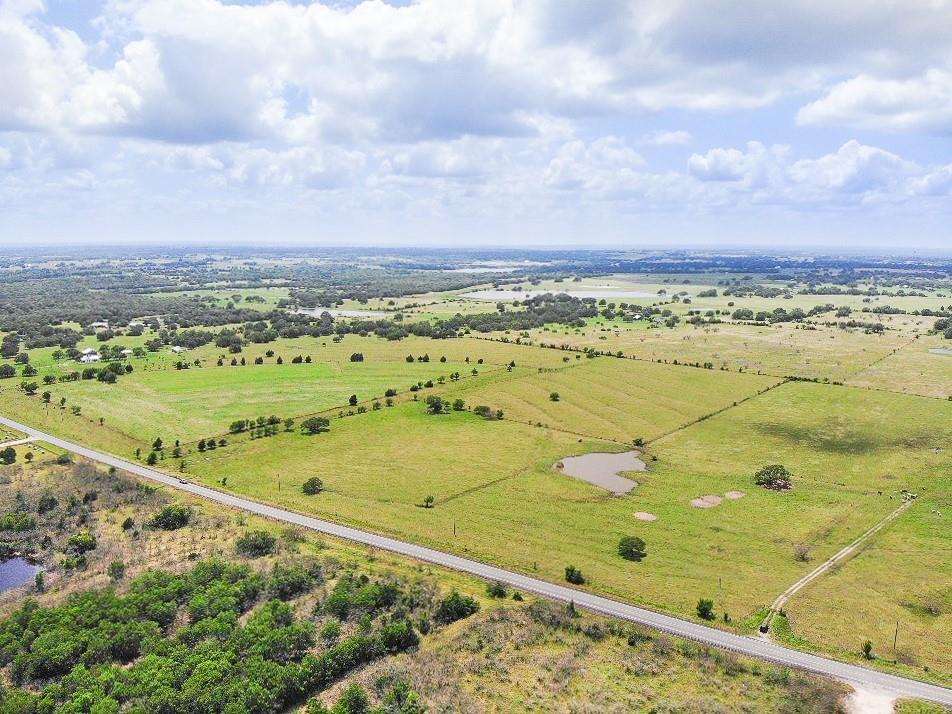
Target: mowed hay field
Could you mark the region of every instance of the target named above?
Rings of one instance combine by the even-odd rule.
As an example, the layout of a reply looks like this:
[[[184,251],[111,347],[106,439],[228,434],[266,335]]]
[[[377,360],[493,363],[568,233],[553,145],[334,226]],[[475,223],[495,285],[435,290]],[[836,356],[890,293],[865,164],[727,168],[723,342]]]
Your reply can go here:
[[[93,380],[59,383],[39,389],[51,391],[52,406],[43,404],[39,396],[27,398],[17,388],[21,380],[6,380],[0,384],[5,413],[38,427],[127,455],[139,448],[147,448],[158,435],[170,443],[176,439],[186,442],[225,434],[232,420],[275,414],[283,418],[347,407],[353,393],[363,405],[394,387],[405,399],[412,384],[460,373],[462,382],[484,378],[516,361],[527,370],[561,365],[561,355],[552,350],[470,339],[435,340],[415,337],[393,342],[378,338],[349,335],[336,344],[330,337],[282,339],[272,343],[249,345],[237,356],[210,344],[175,356],[167,347],[144,358],[129,359],[134,371],[111,385]],[[51,357],[39,375],[81,371],[83,365],[70,360],[53,364]],[[203,366],[177,370],[174,362],[199,360]],[[311,356],[312,363],[292,364],[292,358]],[[362,362],[349,361],[354,352],[365,356]],[[231,359],[245,359],[246,365],[230,366]],[[131,340],[118,338],[110,342],[127,345]],[[82,408],[79,417],[70,413],[73,406]],[[68,401],[63,409],[57,407],[63,397]],[[217,366],[218,358],[224,359],[224,366]],[[259,356],[265,364],[253,364]]]
[[[472,404],[483,404],[503,409],[507,418],[563,430],[582,435],[630,443],[637,438],[652,439],[779,383],[777,378],[690,368],[679,368],[628,359],[597,358],[578,361],[572,359],[564,368],[522,374],[515,378],[508,374],[499,373],[486,380],[463,382],[450,391]],[[558,394],[557,402],[551,398],[553,391]]]
[[[812,642],[834,642],[843,649],[855,652],[865,639],[872,641],[877,656],[918,667],[926,667],[948,674],[952,668],[952,567],[952,545],[949,538],[952,513],[952,478],[947,471],[939,485],[930,485],[904,515],[889,525],[856,556],[809,586],[788,602],[786,609],[793,634]],[[894,637],[898,645],[893,652]]]
[[[897,352],[857,373],[846,382],[851,385],[928,396],[938,398],[952,398],[952,341],[932,336],[919,338]]]
[[[952,404],[942,401],[827,385],[788,383],[658,440],[648,448],[649,472],[633,475],[642,485],[621,498],[556,472],[551,465],[562,456],[598,450],[618,450],[620,446],[511,421],[484,421],[469,413],[427,416],[422,403],[404,403],[393,408],[332,421],[331,432],[312,437],[290,434],[238,443],[191,461],[190,469],[204,481],[294,508],[487,560],[560,581],[566,564],[581,568],[595,590],[691,617],[699,597],[714,597],[718,616],[727,611],[737,623],[750,617],[792,583],[900,505],[899,490],[938,489],[951,464],[949,452],[933,450],[952,436]],[[768,463],[784,463],[794,474],[796,488],[786,493],[769,492],[752,485],[754,471]],[[638,564],[621,560],[615,552],[619,537],[631,534],[646,539],[650,557]],[[691,499],[742,490],[746,495],[705,510],[690,506]],[[815,641],[822,647],[853,649],[856,645],[833,627]],[[310,475],[323,478],[328,491],[312,498],[301,494],[300,486]],[[923,576],[942,570],[942,553],[922,553]],[[811,563],[794,558],[797,543],[809,549]],[[653,513],[656,522],[637,521],[635,512]],[[419,507],[426,495],[435,496],[435,508]],[[668,367],[675,374],[693,374],[693,369]],[[608,364],[625,365],[624,360],[603,360]],[[832,605],[828,617],[839,617]]]
[[[888,331],[880,335],[869,335],[857,330],[848,331],[836,328],[798,329],[788,322],[767,327],[725,324],[700,327],[682,325],[674,329],[648,329],[643,325],[617,322],[605,328],[588,327],[576,332],[572,330],[535,331],[531,333],[532,341],[612,352],[622,351],[626,355],[653,361],[700,363],[712,362],[714,367],[780,376],[795,376],[842,381],[875,361],[885,357],[908,342],[912,336],[896,331]]]
[[[83,411],[104,417],[123,431],[141,440],[150,440],[160,435],[188,441],[224,434],[233,420],[275,414],[283,418],[315,413],[334,408],[347,408],[349,397],[355,393],[361,401],[381,396],[391,387],[404,392],[413,384],[462,370],[464,366],[455,363],[345,362],[276,365],[272,364],[216,367],[214,363],[202,368],[134,373],[123,377],[114,385],[104,385],[95,381],[82,381],[63,385],[59,391],[73,403],[83,404]]]
[[[517,478],[529,472],[549,467],[568,451],[590,451],[595,445],[590,442],[580,447],[576,437],[503,420],[490,422],[466,411],[435,416],[427,414],[422,402],[407,402],[396,406],[349,417],[332,419],[330,432],[309,436],[298,433],[281,433],[274,437],[236,442],[228,447],[190,459],[190,471],[209,481],[248,495],[323,514],[397,533],[401,524],[416,520],[423,525],[430,522],[421,506],[425,497],[431,494],[439,504],[447,504],[474,490],[504,479]],[[315,497],[303,496],[301,486],[311,475],[321,477],[326,491]]]

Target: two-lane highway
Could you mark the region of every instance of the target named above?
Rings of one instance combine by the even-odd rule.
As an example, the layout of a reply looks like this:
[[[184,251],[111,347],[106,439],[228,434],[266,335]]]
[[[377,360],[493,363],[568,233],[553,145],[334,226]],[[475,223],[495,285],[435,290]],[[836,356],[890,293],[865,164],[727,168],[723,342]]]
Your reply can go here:
[[[952,689],[904,678],[790,649],[762,639],[741,636],[611,599],[451,554],[286,510],[189,482],[181,482],[178,478],[154,469],[61,439],[0,415],[0,423],[40,440],[87,458],[217,503],[287,523],[471,574],[489,580],[500,581],[512,587],[564,602],[573,601],[577,606],[674,635],[762,660],[839,679],[869,689],[886,691],[898,697],[920,698],[952,706]]]

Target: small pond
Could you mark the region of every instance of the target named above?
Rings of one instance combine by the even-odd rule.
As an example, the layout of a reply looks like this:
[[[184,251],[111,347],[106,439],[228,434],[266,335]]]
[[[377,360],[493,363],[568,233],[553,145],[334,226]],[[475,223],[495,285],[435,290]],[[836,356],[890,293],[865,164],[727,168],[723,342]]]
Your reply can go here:
[[[7,560],[0,562],[0,591],[4,591],[10,589],[18,587],[25,584],[33,582],[35,575],[43,569],[22,558],[12,558]]]
[[[620,473],[645,471],[646,465],[641,459],[638,450],[619,453],[602,453],[598,452],[564,458],[554,466],[565,474],[603,488],[617,495],[627,494],[639,484],[635,481],[620,475]]]

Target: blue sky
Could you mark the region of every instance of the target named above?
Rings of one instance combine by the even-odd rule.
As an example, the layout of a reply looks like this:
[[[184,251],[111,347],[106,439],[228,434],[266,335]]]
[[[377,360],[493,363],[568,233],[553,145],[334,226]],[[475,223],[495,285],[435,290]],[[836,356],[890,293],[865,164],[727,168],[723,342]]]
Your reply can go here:
[[[499,245],[752,245],[766,247],[952,249],[952,3],[945,0],[786,2],[642,0],[419,0],[415,2],[222,2],[218,0],[0,0],[0,243],[100,242]]]

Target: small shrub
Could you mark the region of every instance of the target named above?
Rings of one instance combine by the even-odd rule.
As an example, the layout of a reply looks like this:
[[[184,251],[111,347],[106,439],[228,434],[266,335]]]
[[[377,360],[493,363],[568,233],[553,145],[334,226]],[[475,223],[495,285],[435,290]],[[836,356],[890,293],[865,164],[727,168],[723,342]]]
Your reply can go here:
[[[436,621],[443,624],[448,624],[468,617],[479,611],[480,607],[477,601],[469,596],[463,595],[454,590],[438,604],[435,616]]]
[[[620,556],[628,560],[639,562],[647,555],[645,542],[641,538],[634,536],[626,536],[621,538],[618,545],[618,552]]]
[[[796,561],[801,562],[809,562],[811,559],[811,549],[807,544],[801,543],[796,543],[794,546],[794,556]]]
[[[585,583],[586,581],[581,571],[573,565],[570,565],[565,568],[565,580],[572,584],[581,585]]]
[[[250,557],[260,557],[272,554],[274,552],[276,544],[276,538],[269,532],[262,530],[254,530],[246,533],[239,538],[236,543],[236,550],[238,554]]]
[[[710,621],[715,619],[714,608],[714,601],[711,599],[700,598],[697,604],[697,614],[699,618]]]
[[[176,504],[171,504],[164,508],[149,521],[149,525],[154,528],[165,530],[176,530],[189,524],[192,514],[192,510],[187,506]]]
[[[495,581],[487,584],[487,594],[493,598],[505,598],[508,593],[506,586],[501,582]]]
[[[777,464],[762,467],[755,475],[754,480],[755,484],[771,490],[787,490],[792,488],[792,475],[784,466]]]
[[[322,492],[324,488],[322,480],[317,477],[310,477],[302,486],[302,492],[306,495],[316,495]]]
[[[118,561],[118,560],[110,563],[107,569],[108,574],[111,579],[115,581],[121,580],[125,576],[126,567],[123,561]]]

